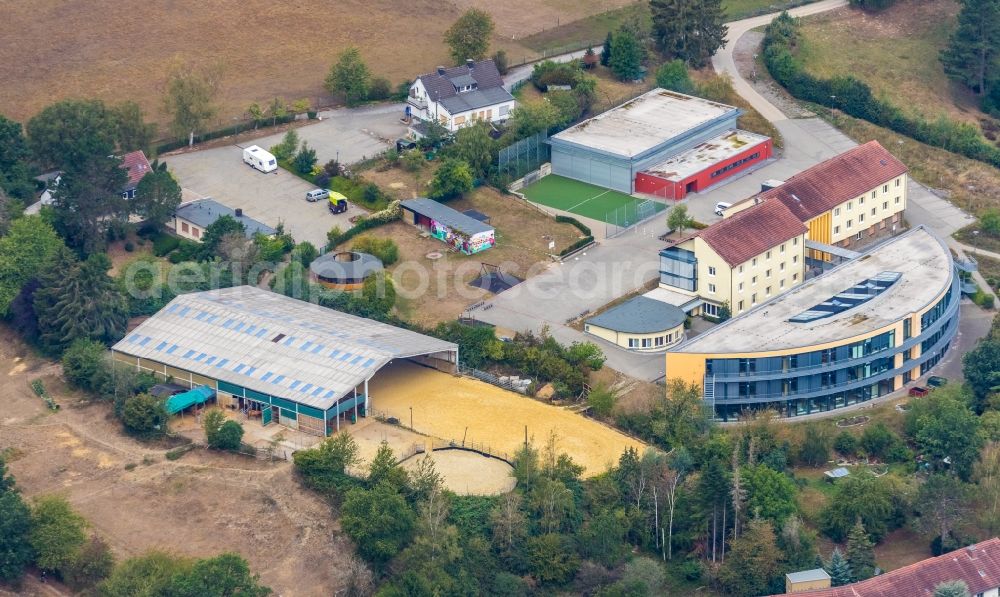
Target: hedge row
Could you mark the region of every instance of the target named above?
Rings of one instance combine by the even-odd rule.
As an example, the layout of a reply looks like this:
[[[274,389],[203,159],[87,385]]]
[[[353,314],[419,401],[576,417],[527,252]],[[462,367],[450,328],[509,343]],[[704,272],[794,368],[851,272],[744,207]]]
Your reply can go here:
[[[194,137],[195,143],[199,143],[218,138],[229,136],[249,130],[250,125],[245,123],[229,126],[221,129],[200,134]],[[186,137],[166,142],[156,147],[156,154],[161,155],[167,152],[182,148],[188,146],[188,138]],[[291,122],[295,119],[296,115],[290,114],[276,119],[270,118],[257,122],[258,128],[266,128]]]
[[[559,252],[559,256],[561,257],[565,256],[594,242],[594,237],[589,235],[580,239],[566,248]]]
[[[376,219],[363,219],[349,229],[342,233],[334,239],[332,238],[329,239],[328,249],[331,250],[335,247],[351,239],[364,232],[384,225],[389,222]]]
[[[932,122],[921,117],[905,115],[897,106],[875,97],[866,84],[851,76],[823,79],[812,76],[804,71],[793,53],[799,38],[799,22],[785,12],[767,26],[763,43],[763,56],[765,65],[772,77],[796,98],[839,110],[853,117],[863,119],[929,145],[941,148],[1000,168],[1000,150],[983,138],[975,126],[942,117]]]
[[[560,215],[556,215],[555,218],[556,222],[563,223],[567,223],[571,224],[580,230],[583,234],[588,236],[592,235],[591,229],[582,223],[578,220],[572,217]]]

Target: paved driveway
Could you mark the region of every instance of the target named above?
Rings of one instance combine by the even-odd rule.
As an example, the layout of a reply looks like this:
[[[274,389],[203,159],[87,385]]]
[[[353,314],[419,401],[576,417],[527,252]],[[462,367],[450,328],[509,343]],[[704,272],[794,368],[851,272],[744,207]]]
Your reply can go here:
[[[315,187],[283,169],[265,175],[242,163],[242,146],[232,145],[170,156],[163,158],[189,195],[211,197],[232,208],[242,208],[246,214],[272,227],[281,222],[297,241],[308,241],[320,248],[326,241],[326,233],[335,225],[344,230],[350,227],[349,218],[366,212],[351,204],[345,214],[330,214],[324,202],[309,203],[304,200],[305,193]],[[343,163],[350,164],[383,151],[399,136],[405,132],[405,126],[399,120],[403,105],[392,104],[364,108],[327,111],[321,114],[322,121],[297,129],[299,136],[315,149],[321,164],[338,156]],[[242,144],[255,144],[267,149],[281,141],[282,134],[275,134]]]

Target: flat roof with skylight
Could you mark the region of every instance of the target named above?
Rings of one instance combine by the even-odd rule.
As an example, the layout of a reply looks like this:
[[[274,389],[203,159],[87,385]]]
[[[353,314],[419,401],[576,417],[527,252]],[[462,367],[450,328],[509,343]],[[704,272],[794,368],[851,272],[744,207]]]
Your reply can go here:
[[[884,328],[928,306],[949,289],[953,281],[953,262],[949,250],[937,236],[921,226],[876,246],[856,259],[845,263],[730,320],[674,348],[675,352],[706,354],[753,353],[814,346],[858,336]]]
[[[720,119],[738,115],[741,111],[735,107],[663,89],[657,88],[610,110],[571,127],[552,137],[555,142],[565,142],[619,156],[631,158],[665,144],[693,130]]]

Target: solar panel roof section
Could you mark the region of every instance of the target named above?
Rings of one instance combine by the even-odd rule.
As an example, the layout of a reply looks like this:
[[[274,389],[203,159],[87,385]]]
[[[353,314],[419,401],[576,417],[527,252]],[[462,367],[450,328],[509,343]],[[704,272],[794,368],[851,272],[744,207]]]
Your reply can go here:
[[[901,272],[889,271],[884,271],[853,286],[823,302],[787,320],[796,323],[805,323],[828,317],[848,310],[864,303],[879,295],[898,281],[902,276]]]
[[[455,344],[385,324],[328,309],[252,287],[238,287],[226,289],[181,295],[164,309],[144,322],[127,338],[115,345],[116,352],[150,359],[210,377],[322,409],[328,408],[392,359],[458,350]],[[206,354],[208,358],[180,358],[189,351],[194,355]],[[175,313],[186,308],[192,316],[181,318]],[[141,340],[144,336],[153,339],[144,346]],[[287,336],[277,342],[271,341],[280,334]],[[297,391],[288,386],[298,380]],[[239,374],[232,367],[243,364]],[[302,391],[308,384],[310,392]]]

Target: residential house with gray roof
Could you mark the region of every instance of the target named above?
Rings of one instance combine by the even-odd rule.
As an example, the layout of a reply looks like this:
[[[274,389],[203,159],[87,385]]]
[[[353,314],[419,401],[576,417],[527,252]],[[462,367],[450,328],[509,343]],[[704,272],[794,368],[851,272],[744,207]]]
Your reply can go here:
[[[497,123],[507,120],[515,104],[514,98],[503,86],[503,80],[493,60],[468,61],[464,65],[448,68],[439,65],[435,72],[419,76],[411,86],[407,100],[407,115],[416,121],[410,129],[419,134],[421,122],[437,121],[450,132],[480,120]]]

